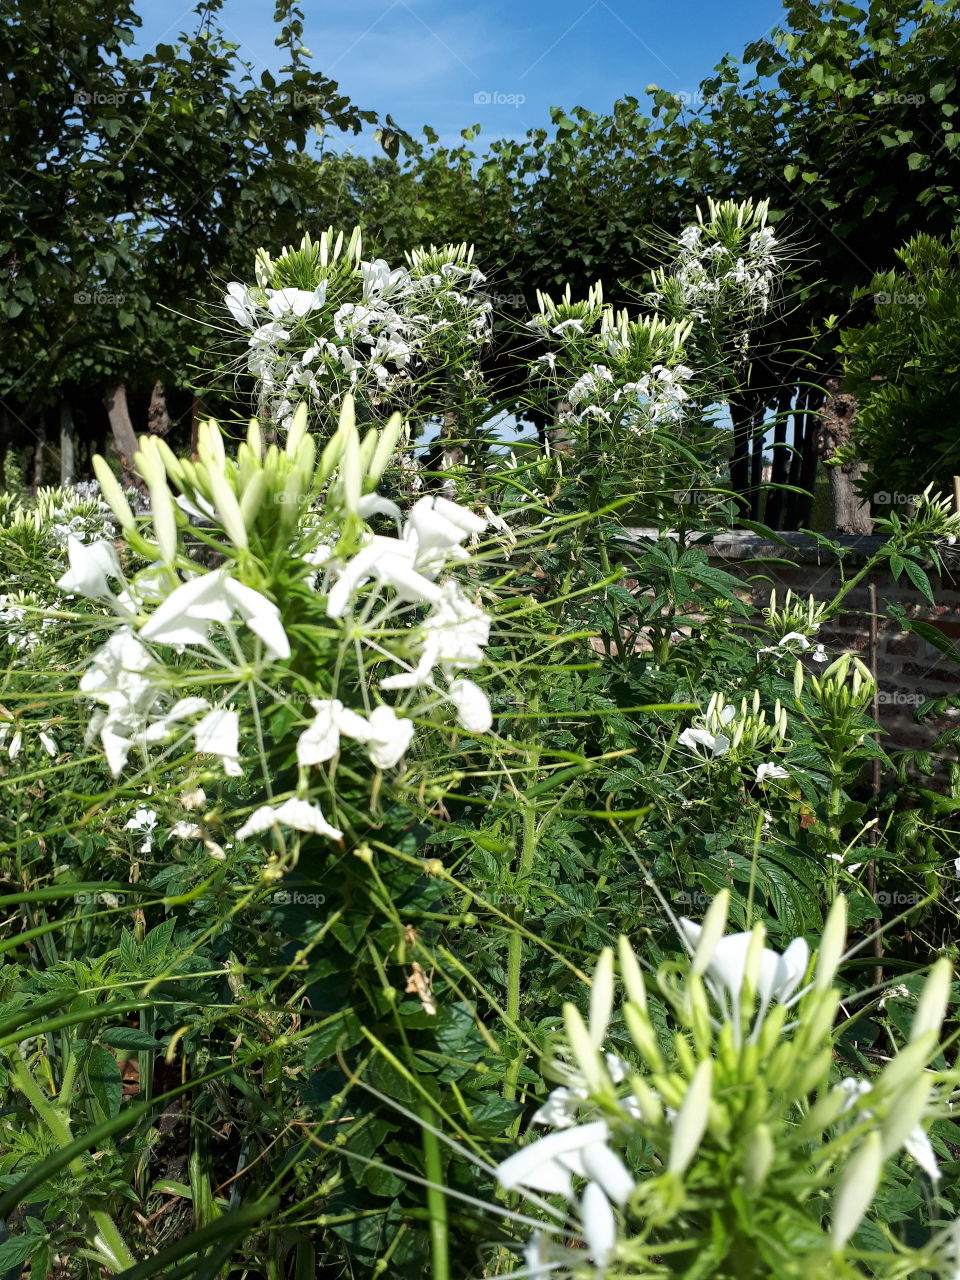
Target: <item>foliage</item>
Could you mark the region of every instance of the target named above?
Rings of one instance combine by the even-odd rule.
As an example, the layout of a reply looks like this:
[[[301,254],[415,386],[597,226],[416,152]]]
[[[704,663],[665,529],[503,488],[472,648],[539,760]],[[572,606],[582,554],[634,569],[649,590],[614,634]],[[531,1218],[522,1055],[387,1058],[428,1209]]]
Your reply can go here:
[[[604,983],[586,971],[623,934],[650,973],[649,1027],[610,1021],[613,1050],[676,1110],[702,1059],[747,1092],[724,1098],[668,1188],[652,1157],[670,1158],[667,1111],[621,1133],[638,1199],[602,1252],[563,1208],[564,1264],[585,1275],[641,1275],[711,1232],[711,1265],[742,1247],[756,1275],[775,1274],[768,1259],[821,1251],[826,1202],[811,1204],[778,1173],[801,1141],[786,1128],[811,1095],[829,1090],[825,1050],[877,1089],[839,1145],[811,1132],[803,1156],[826,1173],[813,1186],[841,1198],[850,1144],[862,1136],[879,1180],[874,1125],[889,1120],[883,1059],[948,999],[956,877],[928,803],[904,804],[871,714],[875,683],[857,659],[828,653],[821,629],[879,563],[926,585],[960,526],[948,505],[927,493],[912,513],[889,520],[889,542],[853,574],[836,546],[840,587],[829,603],[774,595],[761,619],[752,617],[739,581],[709,564],[701,540],[733,514],[717,478],[710,406],[736,383],[738,335],[764,340],[762,299],[784,290],[784,263],[756,205],[702,211],[696,249],[729,238],[715,265],[723,302],[697,313],[704,278],[690,291],[692,234],[663,247],[659,292],[692,313],[621,321],[594,290],[540,298],[522,392],[549,422],[566,402],[564,449],[495,439],[496,398],[480,375],[460,381],[457,412],[474,434],[442,473],[362,377],[353,401],[332,358],[234,444],[213,421],[202,425],[193,459],[145,436],[136,463],[150,506],[139,514],[101,459],[95,500],[61,492],[0,506],[0,544],[29,596],[10,610],[0,707],[3,903],[10,915],[0,974],[0,1214],[10,1226],[0,1259],[72,1279],[96,1275],[375,1274],[439,1279],[513,1270],[546,1203],[495,1226],[498,1167],[534,1148],[520,1134],[546,1106],[565,1033],[588,1086],[606,1094]],[[698,995],[672,918],[700,914],[715,944],[726,916],[749,940],[748,991],[756,991],[766,938],[793,960],[826,929],[830,990],[802,996],[797,1026],[783,1026],[791,991],[764,1008],[792,1070],[812,1045],[819,1073],[805,1084],[725,1053],[724,1011]],[[950,1179],[922,1198],[898,1141],[882,1151],[886,1182],[862,1204],[884,1239],[834,1234],[836,1275],[889,1275],[891,1254],[934,1259],[958,1206]],[[242,310],[291,312],[279,359],[294,368],[364,284],[364,272],[323,240],[341,276],[318,298],[319,241],[258,261],[272,274],[231,294]],[[745,1164],[720,1141],[753,1086],[785,1144],[776,1176],[714,1229],[708,1206],[675,1204],[643,1244],[642,1196],[722,1185]],[[409,425],[425,427],[438,401],[434,370],[473,368],[474,350],[454,323],[437,329],[435,357],[395,387]],[[875,945],[881,916],[888,950],[876,991],[864,993],[857,954],[837,968],[837,902],[844,899],[857,945]],[[901,1086],[927,1105],[932,1060],[945,1102],[952,1077],[926,1035]],[[883,911],[880,893],[910,895],[908,913]],[[472,278],[471,313],[487,316],[484,281]],[[877,795],[862,777],[875,760],[888,782]],[[397,267],[373,262],[367,277],[389,282]],[[464,265],[450,249],[428,251],[436,264]],[[754,249],[767,275],[740,272]],[[578,1016],[597,1042],[585,1058]],[[808,1209],[815,1241],[794,1231]],[[591,373],[590,396],[571,393]]]
[[[953,336],[960,313],[960,234],[955,230],[946,243],[925,235],[914,236],[897,254],[901,265],[896,269],[878,273],[862,292],[873,300],[876,317],[864,326],[841,329],[838,349],[844,361],[845,385],[858,399],[854,438],[857,453],[869,466],[863,482],[867,491],[911,495],[932,482],[943,492],[952,492],[952,477],[960,468],[960,453],[950,422],[958,391],[958,370]]]

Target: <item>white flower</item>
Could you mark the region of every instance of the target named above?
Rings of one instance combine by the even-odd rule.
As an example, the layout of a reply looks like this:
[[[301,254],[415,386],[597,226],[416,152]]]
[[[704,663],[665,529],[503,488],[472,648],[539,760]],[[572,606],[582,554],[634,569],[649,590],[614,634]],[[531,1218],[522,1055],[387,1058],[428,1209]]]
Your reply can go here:
[[[497,1181],[506,1189],[524,1188],[562,1196],[572,1200],[572,1174],[590,1178],[599,1183],[605,1194],[616,1203],[624,1204],[633,1189],[634,1180],[620,1160],[608,1147],[609,1131],[607,1124],[601,1120],[566,1128],[550,1134],[519,1150],[500,1164],[497,1169]]]
[[[421,572],[432,579],[451,558],[466,559],[468,554],[461,544],[472,534],[478,534],[486,528],[486,521],[468,510],[445,498],[429,496],[418,500],[409,512],[404,530],[404,539],[416,546],[415,566]]]
[[[680,745],[688,747],[697,754],[703,756],[708,751],[712,757],[722,756],[730,749],[730,740],[723,734],[712,735],[706,729],[688,728],[679,735],[678,741]],[[700,747],[706,749],[701,752]]]
[[[310,704],[316,712],[315,720],[299,737],[297,747],[297,757],[299,765],[306,767],[323,763],[331,759],[338,751],[341,734],[360,742],[369,741],[370,728],[366,719],[357,713],[344,707],[340,700],[313,699]]]
[[[258,592],[236,581],[222,569],[189,580],[175,589],[151,616],[140,632],[144,638],[173,645],[206,645],[211,623],[229,624],[236,611],[242,616],[247,625],[264,642],[268,660],[280,660],[290,657],[290,645],[283,627],[278,606]]]
[[[740,1024],[740,1000],[745,977],[747,957],[753,935],[748,931],[720,937],[706,966],[705,981],[723,1010],[725,1017],[731,1018],[736,1035]],[[809,946],[802,937],[792,940],[782,955],[769,948],[762,948],[757,979],[757,992],[760,1003],[756,1023],[758,1029],[771,998],[785,1004],[797,989],[806,971],[809,959]],[[678,922],[683,935],[694,952],[702,932],[702,927],[682,917]]]
[[[596,1266],[602,1272],[610,1261],[616,1247],[617,1224],[615,1216],[608,1199],[597,1183],[589,1182],[583,1193],[580,1206],[580,1216],[584,1237],[590,1254]]]
[[[284,315],[292,314],[300,319],[312,311],[322,307],[326,297],[327,282],[323,281],[312,291],[295,288],[286,288],[278,290],[268,289],[268,309],[273,317],[279,321]]]
[[[456,705],[458,722],[465,730],[475,733],[487,733],[492,725],[492,714],[488,698],[484,690],[473,681],[466,679],[459,679],[452,682],[447,691],[447,697]]]
[[[219,756],[225,773],[229,776],[238,777],[244,772],[239,764],[239,718],[237,712],[229,709],[216,709],[207,713],[193,728],[195,749],[199,753]]]
[[[917,1164],[933,1182],[937,1182],[942,1176],[932,1144],[922,1125],[917,1124],[910,1132],[904,1142],[904,1148]]]
[[[443,596],[439,587],[415,568],[416,546],[410,541],[374,535],[365,546],[344,565],[328,594],[327,615],[332,618],[342,617],[359,588],[370,579],[376,579],[381,586],[390,585],[401,599],[413,602],[438,602]]]
[[[238,282],[233,282],[228,285],[224,301],[235,321],[242,327],[252,330],[256,324],[256,306],[248,289],[242,284]]]
[[[198,824],[183,820],[179,820],[171,828],[171,835],[179,839],[201,839],[203,835],[202,829]]]
[[[55,741],[50,735],[45,732],[41,731],[39,735],[40,742],[43,748],[50,757],[54,758],[57,754],[58,749]]]
[[[70,567],[57,581],[56,586],[67,594],[78,594],[90,599],[112,599],[113,593],[107,582],[107,577],[122,578],[122,572],[116,550],[112,544],[104,541],[84,544],[71,535],[66,542]]]
[[[399,718],[391,707],[382,704],[372,712],[368,721],[369,736],[367,740],[368,755],[372,763],[379,769],[387,769],[397,764],[409,745],[414,733],[415,727],[411,720]]]
[[[544,1125],[557,1129],[571,1128],[576,1122],[580,1103],[588,1097],[588,1089],[579,1087],[571,1088],[560,1086],[551,1091],[546,1101],[533,1115],[531,1123]]]
[[[145,673],[153,664],[151,656],[128,626],[116,631],[104,645],[96,651],[79,684],[80,690],[105,705],[106,709],[97,712],[91,720],[87,734],[88,743],[99,733],[111,772],[116,776],[123,768],[136,737],[142,729],[148,712],[156,700],[156,690],[152,681]]]
[[[818,643],[815,647],[813,652],[810,656],[814,662],[821,663],[829,661],[829,655],[822,643]]]
[[[757,767],[756,774],[756,782],[761,784],[766,778],[777,779],[783,779],[789,777],[789,770],[770,762],[765,762]]]
[[[153,832],[156,828],[158,819],[156,812],[151,809],[142,807],[137,809],[134,815],[126,823],[124,829],[144,832],[144,840],[139,849],[140,853],[148,853],[153,848]]]
[[[490,621],[488,615],[467,597],[457,582],[448,579],[439,590],[439,599],[419,629],[421,652],[416,668],[382,680],[382,689],[409,688],[428,683],[433,669],[438,664],[448,680],[452,679],[457,671],[476,667],[484,660],[484,647],[489,641]]]
[[[236,833],[238,840],[263,833],[275,825],[283,824],[303,833],[324,835],[337,840],[342,839],[343,833],[328,822],[318,806],[301,799],[291,798],[277,806],[264,805],[256,809]]]

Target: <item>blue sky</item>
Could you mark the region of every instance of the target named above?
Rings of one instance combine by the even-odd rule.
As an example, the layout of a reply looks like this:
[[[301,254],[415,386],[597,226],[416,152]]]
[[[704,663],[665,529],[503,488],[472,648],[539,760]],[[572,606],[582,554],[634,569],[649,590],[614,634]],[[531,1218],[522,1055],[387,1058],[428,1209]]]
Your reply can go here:
[[[733,5],[707,0],[503,0],[303,0],[306,13],[305,42],[314,55],[313,65],[337,81],[357,106],[391,114],[404,127],[417,134],[425,123],[435,128],[446,143],[457,139],[460,129],[479,122],[483,136],[522,136],[529,128],[549,126],[549,107],[579,105],[605,112],[616,98],[629,94],[640,98],[651,81],[676,93],[692,94],[725,51],[739,55],[749,41],[760,37],[779,21],[783,6],[776,0],[736,0]],[[281,60],[274,46],[273,0],[226,0],[221,23],[249,61],[275,70]],[[140,0],[137,9],[144,21],[138,46],[154,45],[197,27],[192,6],[169,0]]]

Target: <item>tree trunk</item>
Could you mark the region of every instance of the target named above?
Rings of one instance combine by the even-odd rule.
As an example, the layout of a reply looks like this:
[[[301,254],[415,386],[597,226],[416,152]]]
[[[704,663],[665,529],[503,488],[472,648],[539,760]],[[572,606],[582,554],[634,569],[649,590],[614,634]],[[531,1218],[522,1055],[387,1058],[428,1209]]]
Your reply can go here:
[[[872,532],[869,500],[864,500],[857,494],[855,486],[865,471],[865,464],[859,459],[854,458],[828,467],[835,532],[865,536]],[[817,439],[817,453],[826,463],[835,458],[838,452],[850,444],[858,406],[854,395],[839,392],[839,385],[834,378],[826,383],[829,396],[820,412]]]
[[[108,413],[113,439],[125,471],[132,475],[134,456],[139,446],[130,416],[124,383],[119,383],[105,389],[104,403]]]
[[[163,382],[157,381],[153,387],[147,417],[147,429],[150,434],[163,436],[167,434],[171,425],[165,394],[165,388]]]
[[[46,414],[42,413],[38,425],[33,455],[32,485],[35,493],[43,487],[45,468],[45,449],[47,441],[46,424]]]
[[[555,424],[547,429],[546,434],[549,452],[554,455],[559,454],[572,455],[574,451],[574,444],[569,425],[564,421],[564,416],[571,412],[571,407],[568,401],[562,400],[557,402]]]
[[[68,401],[62,400],[60,406],[60,482],[62,486],[69,486],[74,484],[76,479],[76,469],[75,426],[71,406]]]
[[[771,486],[767,499],[764,515],[765,524],[774,529],[783,528],[784,499],[786,495],[781,487],[787,483],[790,460],[790,454],[786,444],[787,422],[794,389],[792,385],[783,385],[777,395],[772,456],[773,460],[770,480]]]

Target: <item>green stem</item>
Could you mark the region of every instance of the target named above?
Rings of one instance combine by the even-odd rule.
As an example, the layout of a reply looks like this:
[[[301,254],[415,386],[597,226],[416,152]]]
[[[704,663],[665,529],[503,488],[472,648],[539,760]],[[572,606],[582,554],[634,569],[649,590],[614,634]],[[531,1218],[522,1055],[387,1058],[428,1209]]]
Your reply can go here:
[[[520,1018],[520,981],[522,965],[524,958],[524,934],[514,928],[507,944],[507,1019],[515,1024]],[[524,810],[524,830],[520,852],[520,868],[518,878],[522,892],[534,864],[536,853],[536,800],[527,800]],[[517,1094],[517,1082],[526,1054],[522,1049],[509,1065],[503,1083],[503,1098],[515,1098]],[[522,917],[522,903],[517,913]]]
[[[422,1142],[425,1161],[427,1209],[429,1213],[432,1269],[431,1280],[449,1280],[449,1238],[446,1196],[444,1192],[444,1178],[439,1140],[435,1132],[427,1126],[436,1124],[437,1120],[422,1103],[420,1109],[425,1122],[421,1128]]]
[[[13,1078],[19,1090],[27,1099],[61,1148],[69,1146],[73,1140],[69,1121],[62,1111],[50,1101],[39,1087],[29,1069],[15,1052],[10,1057]],[[136,1261],[110,1215],[103,1210],[91,1209],[90,1213],[97,1233],[92,1243],[112,1272],[118,1273],[136,1265]],[[69,1168],[78,1180],[82,1180],[86,1172],[80,1156],[70,1162]]]

